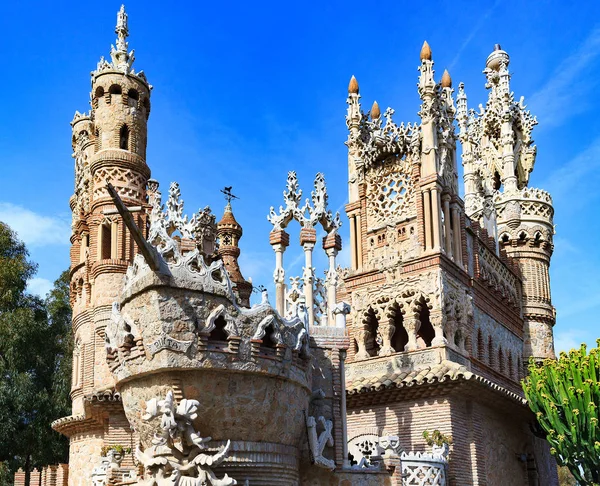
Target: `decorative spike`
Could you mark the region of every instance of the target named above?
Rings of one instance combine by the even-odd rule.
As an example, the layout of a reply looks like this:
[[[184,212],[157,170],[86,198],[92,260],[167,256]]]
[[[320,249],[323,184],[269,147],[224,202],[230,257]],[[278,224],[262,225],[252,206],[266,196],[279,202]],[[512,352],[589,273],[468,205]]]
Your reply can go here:
[[[431,60],[432,58],[432,52],[430,47],[426,40],[424,41],[420,54],[420,58],[422,61],[425,60]]]
[[[358,94],[359,92],[359,86],[357,81],[354,75],[353,74],[349,83],[348,90],[349,95],[350,94]]]
[[[445,70],[442,77],[441,82],[441,86],[444,88],[451,88],[452,86],[452,80],[448,70]]]
[[[381,112],[380,113],[380,108],[377,102],[378,101],[374,101],[371,110],[371,117],[372,119],[376,119],[380,118]]]

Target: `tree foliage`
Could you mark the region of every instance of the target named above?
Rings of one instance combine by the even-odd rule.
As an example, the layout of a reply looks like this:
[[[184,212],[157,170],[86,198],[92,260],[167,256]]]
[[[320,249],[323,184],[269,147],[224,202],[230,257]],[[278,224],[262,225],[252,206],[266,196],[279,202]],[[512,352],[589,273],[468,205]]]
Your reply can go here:
[[[69,395],[71,374],[70,370],[71,340],[68,272],[63,272],[45,301],[26,292],[27,281],[35,274],[36,266],[28,260],[28,251],[8,226],[0,222],[0,462],[7,463],[12,473],[19,467],[27,470],[66,461],[68,450],[68,441],[50,428],[50,422],[70,413]]]
[[[541,366],[532,361],[529,365],[529,376],[523,383],[523,388],[531,409],[536,415],[538,421],[545,432],[553,454],[560,465],[566,466],[581,486],[598,485],[600,481],[600,429],[598,424],[600,400],[600,348],[594,348],[587,354],[586,346],[582,345],[579,350],[572,350],[567,354],[562,352],[558,360],[545,360]]]

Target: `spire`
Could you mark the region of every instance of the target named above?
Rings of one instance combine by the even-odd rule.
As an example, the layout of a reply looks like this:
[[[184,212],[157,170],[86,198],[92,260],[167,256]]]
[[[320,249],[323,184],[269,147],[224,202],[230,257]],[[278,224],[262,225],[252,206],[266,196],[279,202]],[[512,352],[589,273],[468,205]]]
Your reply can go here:
[[[450,75],[447,69],[446,69],[443,74],[441,81],[441,86],[444,88],[451,88],[452,86],[452,80]]]
[[[128,22],[128,15],[125,10],[125,6],[123,4],[117,14],[117,22],[115,32],[117,34],[116,45],[111,45],[110,57],[112,62],[108,62],[104,57],[101,57],[96,70],[91,73],[94,77],[105,71],[118,71],[127,75],[135,75],[143,81],[148,83],[142,70],[138,74],[131,68],[135,59],[134,50],[128,51],[128,44],[127,39],[129,35]]]
[[[420,52],[420,58],[422,61],[425,60],[431,60],[432,58],[432,52],[430,47],[427,41],[424,41],[422,48]]]
[[[357,80],[353,74],[349,83],[348,90],[349,95],[350,94],[358,94],[359,92],[359,86]]]
[[[244,279],[239,266],[238,259],[240,252],[238,243],[243,233],[242,228],[233,215],[231,203],[232,199],[237,198],[231,192],[231,187],[226,187],[223,192],[227,201],[223,216],[217,224],[217,236],[219,240],[219,244],[218,253],[222,260],[238,295],[242,306],[249,307],[250,303],[249,301],[252,290],[252,283]]]
[[[128,16],[125,11],[125,7],[123,4],[117,15],[117,24],[115,30],[116,35],[117,33],[116,48],[111,45],[111,56],[113,68],[122,71],[126,74],[128,74],[132,71],[131,67],[135,59],[134,54],[134,50],[128,53],[128,46],[127,37],[129,36],[128,23]]]
[[[381,114],[379,105],[378,105],[377,101],[374,101],[371,110],[371,118],[374,120],[380,118]]]

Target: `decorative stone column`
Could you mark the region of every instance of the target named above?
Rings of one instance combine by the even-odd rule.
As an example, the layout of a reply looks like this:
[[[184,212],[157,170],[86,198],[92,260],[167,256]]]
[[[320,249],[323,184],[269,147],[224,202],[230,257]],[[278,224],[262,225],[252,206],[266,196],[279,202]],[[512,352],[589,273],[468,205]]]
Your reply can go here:
[[[435,336],[432,342],[432,346],[443,345],[449,344],[443,333],[445,325],[446,320],[446,316],[441,312],[432,312],[430,316],[430,321],[435,332]]]
[[[453,241],[454,239],[453,248],[453,256],[456,263],[462,268],[463,263],[462,258],[462,251],[460,223],[460,219],[457,205],[455,202],[451,204],[451,209],[452,225],[454,229],[453,234]]]
[[[346,328],[346,317],[349,313],[351,309],[350,305],[345,302],[341,302],[334,305],[332,312],[335,320],[335,326],[341,328]]]
[[[382,339],[382,344],[378,354],[380,356],[384,356],[392,354],[396,351],[394,349],[392,346],[391,341],[393,337],[396,330],[396,327],[393,319],[387,319],[389,320],[379,323],[379,331],[381,335]]]
[[[334,325],[334,311],[336,303],[336,291],[338,280],[338,276],[336,268],[336,256],[342,247],[341,238],[337,232],[332,232],[323,239],[323,247],[329,259],[329,266],[326,277],[327,297],[327,305],[328,321],[329,325]]]
[[[273,276],[276,289],[276,308],[280,315],[285,316],[285,296],[286,292],[285,277],[285,271],[283,265],[283,255],[288,245],[289,247],[289,234],[283,230],[274,230],[270,232],[269,239],[275,253],[276,259],[276,264]]]
[[[300,243],[303,247],[305,258],[305,264],[303,272],[303,287],[308,315],[309,326],[314,326],[314,270],[312,264],[312,254],[316,241],[316,230],[311,227],[302,227],[300,234]]]
[[[451,198],[449,194],[444,194],[442,197],[444,220],[445,251],[447,256],[452,259],[454,254],[452,246],[451,222],[450,203]]]
[[[361,326],[356,333],[356,339],[358,350],[355,356],[355,359],[360,360],[369,358],[370,356],[367,350],[367,344],[371,336],[371,332],[365,324],[361,324]]]
[[[405,351],[414,351],[418,349],[417,338],[417,334],[420,328],[421,324],[419,317],[415,315],[411,316],[406,316],[403,323],[408,335],[408,341],[405,347]]]
[[[431,204],[430,189],[424,189],[422,194],[423,198],[424,212],[424,221],[425,229],[424,233],[425,237],[425,250],[427,251],[433,249],[433,241],[431,231]]]

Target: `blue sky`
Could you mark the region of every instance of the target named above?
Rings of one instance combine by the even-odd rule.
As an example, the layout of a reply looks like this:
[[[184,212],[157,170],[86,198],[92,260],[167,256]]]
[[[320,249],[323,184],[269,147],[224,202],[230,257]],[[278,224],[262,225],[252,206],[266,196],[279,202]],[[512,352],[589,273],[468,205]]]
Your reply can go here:
[[[597,114],[600,79],[600,8],[596,2],[352,2],[175,2],[129,1],[130,47],[136,49],[136,70],[144,69],[153,88],[147,161],[166,194],[169,181],[179,181],[188,212],[209,204],[220,218],[224,204],[219,188],[231,184],[239,198],[233,209],[244,230],[241,261],[243,273],[257,284],[270,285],[274,257],[267,238],[271,227],[266,218],[270,205],[280,205],[288,169],[296,171],[307,195],[316,172],[323,171],[328,182],[331,209],[343,208],[346,198],[345,98],[350,75],[357,75],[366,109],[376,98],[382,108],[394,107],[397,121],[416,121],[419,102],[416,88],[420,46],[426,38],[431,45],[438,79],[447,67],[456,85],[464,80],[471,107],[486,101],[482,70],[495,42],[511,54],[512,87],[517,97],[522,96],[541,124],[533,131],[539,154],[530,184],[550,191],[554,197],[557,232],[551,270],[553,299],[559,315],[555,332],[558,350],[600,338],[597,321],[600,308],[600,253],[597,249],[600,170],[600,120]],[[42,293],[68,264],[70,224],[68,201],[74,187],[69,124],[75,111],[88,110],[90,75],[101,55],[108,56],[119,3],[53,2],[7,2],[0,25],[4,75],[0,78],[0,219],[15,226],[40,268],[29,289]],[[301,274],[300,252],[290,248],[286,254],[288,275]],[[324,268],[323,257],[316,261]]]

